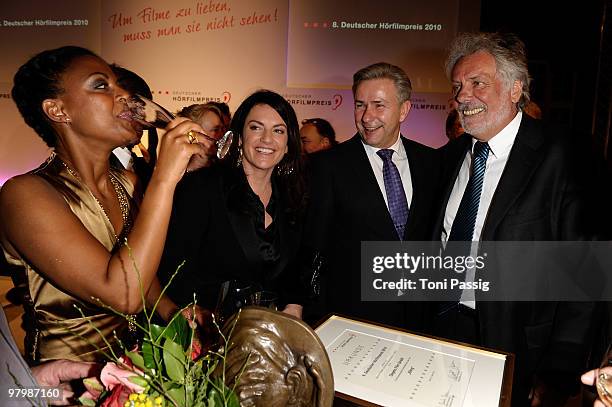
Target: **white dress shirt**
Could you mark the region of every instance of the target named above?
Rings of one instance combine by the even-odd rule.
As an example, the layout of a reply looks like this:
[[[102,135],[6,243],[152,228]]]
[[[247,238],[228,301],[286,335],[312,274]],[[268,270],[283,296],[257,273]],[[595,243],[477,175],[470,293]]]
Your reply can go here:
[[[117,147],[112,152],[126,170],[132,170],[133,165],[133,161],[130,149],[126,147]]]
[[[492,199],[507,162],[512,147],[516,138],[522,117],[522,112],[519,111],[513,120],[496,135],[491,138],[488,142],[490,150],[487,160],[481,195],[472,240],[476,242],[480,241],[480,237]],[[468,182],[472,163],[473,148],[477,140],[472,137],[472,146],[470,151],[466,154],[450,195],[446,208],[441,239],[445,243],[448,238],[462,198]],[[465,290],[461,298],[461,303],[475,309],[474,290]],[[472,269],[466,272],[466,281],[474,281],[474,270]],[[471,254],[476,255],[477,245],[473,245]]]
[[[392,161],[396,166],[399,172],[409,208],[411,207],[412,195],[412,189],[411,176],[408,159],[406,153],[403,143],[400,138],[400,134],[399,133],[396,142],[388,148],[394,150],[395,152],[392,156]],[[384,183],[383,170],[383,159],[376,153],[381,149],[366,144],[361,140],[367,154],[369,161],[388,209],[388,204],[386,191]]]

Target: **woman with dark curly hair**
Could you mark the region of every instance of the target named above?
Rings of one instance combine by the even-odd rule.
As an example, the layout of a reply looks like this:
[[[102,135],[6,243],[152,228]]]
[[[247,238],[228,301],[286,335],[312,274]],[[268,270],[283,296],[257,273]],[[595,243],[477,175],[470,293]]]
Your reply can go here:
[[[137,193],[137,179],[132,173],[109,167],[109,157],[114,148],[134,143],[139,139],[127,103],[128,93],[117,84],[117,78],[107,63],[88,49],[71,46],[40,52],[19,68],[14,78],[12,96],[25,121],[55,151],[39,168],[8,180],[0,192],[0,239],[6,259],[23,270],[22,279],[27,282],[26,317],[26,352],[31,362],[59,359],[97,360],[104,356],[95,349],[109,346],[100,333],[113,342],[113,331],[121,338],[128,325],[124,319],[102,307],[101,302],[124,314],[133,314],[142,310],[141,289],[147,294],[157,283],[155,274],[161,255],[170,214],[175,186],[184,174],[192,154],[205,155],[205,148],[186,135],[190,130],[202,131],[200,126],[182,117],[171,122],[161,143],[158,161],[143,200]]]
[[[180,305],[191,302],[195,292],[198,304],[211,310],[215,305],[220,286],[225,281],[238,280],[252,287],[273,291],[278,294],[280,305],[288,312],[301,317],[300,297],[297,287],[297,278],[291,266],[299,247],[304,201],[304,187],[299,128],[295,112],[289,103],[274,91],[261,90],[248,97],[238,108],[229,127],[235,134],[234,141],[228,156],[221,164],[188,175],[177,187],[170,226],[159,273],[160,280],[167,281],[174,272],[179,261],[186,260],[169,289],[167,294]]]

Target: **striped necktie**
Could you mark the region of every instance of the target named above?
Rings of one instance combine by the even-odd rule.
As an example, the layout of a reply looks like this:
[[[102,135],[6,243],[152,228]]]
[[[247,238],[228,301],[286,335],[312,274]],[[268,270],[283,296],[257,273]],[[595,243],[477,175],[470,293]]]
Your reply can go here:
[[[451,229],[450,235],[448,241],[472,241],[473,234],[480,201],[486,166],[486,163],[490,149],[487,143],[477,141],[474,146],[474,151],[473,156],[471,173],[464,193]]]

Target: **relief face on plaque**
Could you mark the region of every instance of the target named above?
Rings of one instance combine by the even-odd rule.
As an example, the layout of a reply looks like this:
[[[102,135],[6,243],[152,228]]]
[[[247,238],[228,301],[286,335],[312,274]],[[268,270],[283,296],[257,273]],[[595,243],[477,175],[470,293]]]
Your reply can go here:
[[[274,407],[299,406],[327,407],[333,405],[334,385],[331,366],[325,349],[318,337],[308,325],[292,316],[265,308],[247,307],[242,309],[231,335],[231,343],[226,362],[226,380],[228,386],[232,387],[239,376],[238,383],[235,390],[242,406]],[[228,335],[235,317],[223,327],[224,334]]]

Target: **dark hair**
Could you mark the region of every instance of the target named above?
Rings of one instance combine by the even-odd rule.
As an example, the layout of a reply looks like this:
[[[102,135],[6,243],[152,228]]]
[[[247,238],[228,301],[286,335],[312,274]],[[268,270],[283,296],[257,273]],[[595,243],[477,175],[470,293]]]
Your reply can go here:
[[[117,78],[117,84],[122,88],[132,95],[136,94],[141,95],[149,99],[153,98],[150,88],[144,79],[134,72],[116,64],[111,64],[110,66]]]
[[[87,49],[75,46],[65,46],[60,48],[44,51],[34,56],[19,68],[13,79],[12,98],[24,120],[43,140],[49,147],[55,147],[57,140],[57,134],[43,110],[42,101],[54,98],[62,94],[64,90],[61,86],[62,76],[75,59],[84,56],[91,56],[98,57],[95,53]]]
[[[521,110],[530,102],[530,86],[531,78],[528,70],[527,57],[525,45],[515,34],[509,33],[482,33],[461,33],[451,43],[448,57],[446,61],[446,74],[450,80],[452,71],[457,62],[463,57],[482,51],[489,53],[495,59],[497,71],[501,74],[502,79],[507,86],[511,86],[516,79],[522,82],[522,94],[520,99],[517,104]]]
[[[287,126],[287,141],[288,151],[280,162],[274,169],[273,176],[279,183],[282,191],[286,191],[289,202],[289,210],[297,212],[303,210],[305,188],[304,173],[301,149],[301,142],[298,121],[294,110],[287,100],[277,93],[269,90],[259,90],[245,99],[237,109],[230,124],[230,128],[236,136],[225,161],[230,164],[238,165],[240,153],[239,141],[241,141],[246,119],[253,107],[257,105],[268,105],[278,113]]]
[[[320,136],[328,139],[331,145],[334,146],[338,144],[335,137],[335,132],[331,124],[327,120],[320,118],[311,118],[302,120],[302,125],[311,124],[316,128]]]
[[[410,79],[404,70],[398,66],[383,62],[379,62],[368,66],[357,71],[353,76],[353,81],[352,90],[354,96],[358,85],[365,81],[376,79],[388,79],[392,80],[396,88],[398,95],[398,100],[400,104],[410,100],[412,89]]]

